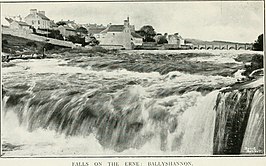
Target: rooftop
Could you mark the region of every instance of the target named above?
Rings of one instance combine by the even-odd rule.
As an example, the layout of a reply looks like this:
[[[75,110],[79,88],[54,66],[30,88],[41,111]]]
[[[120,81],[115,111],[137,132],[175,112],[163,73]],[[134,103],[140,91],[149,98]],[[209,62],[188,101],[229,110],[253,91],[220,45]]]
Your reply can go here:
[[[88,33],[92,34],[96,34],[101,32],[107,28],[100,28],[92,27],[94,28],[89,28],[88,31]]]
[[[103,31],[102,32],[102,33],[111,32],[122,32],[124,29],[125,28],[124,25],[110,25],[108,28]]]
[[[131,35],[135,38],[144,38],[138,34],[134,32],[131,32]]]
[[[44,20],[46,20],[50,21],[50,19],[44,15],[40,13],[36,13],[36,15],[38,15],[40,17]],[[29,15],[25,17],[33,17],[35,15],[33,14],[29,14]]]
[[[48,20],[49,22],[50,19],[44,15],[40,13],[37,13],[38,16],[45,20]]]
[[[20,21],[16,21],[19,25],[24,26],[31,26],[26,23],[27,22]]]

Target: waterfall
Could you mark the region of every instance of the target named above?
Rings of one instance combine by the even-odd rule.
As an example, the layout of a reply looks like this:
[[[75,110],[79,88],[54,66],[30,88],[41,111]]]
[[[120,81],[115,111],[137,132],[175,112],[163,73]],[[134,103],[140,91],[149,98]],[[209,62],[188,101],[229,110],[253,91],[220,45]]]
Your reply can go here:
[[[177,130],[182,133],[183,133],[183,138],[181,142],[180,149],[178,150],[179,154],[202,155],[211,155],[213,150],[213,138],[214,128],[216,113],[214,109],[218,92],[219,91],[214,91],[209,94],[201,98],[194,107],[192,107],[185,111],[181,118],[179,126]]]
[[[250,115],[246,129],[241,149],[241,153],[256,154],[256,153],[263,154],[264,152],[264,95],[262,89],[258,89],[255,93],[251,104],[251,110]]]
[[[132,88],[130,88],[113,95],[108,94],[101,91],[92,91],[82,95],[75,91],[71,91],[60,93],[47,91],[35,92],[31,94],[12,94],[8,97],[5,98],[3,106],[5,106],[4,110],[5,112],[14,111],[18,117],[20,125],[25,126],[28,131],[32,132],[40,128],[51,130],[64,134],[67,136],[87,136],[91,134],[94,134],[101,144],[105,147],[109,147],[118,148],[115,150],[120,151],[130,147],[130,143],[134,138],[137,132],[142,128],[143,124],[140,116],[141,110],[141,94],[133,92]]]
[[[219,91],[214,91],[203,97],[200,93],[194,92],[190,92],[179,97],[176,101],[175,106],[171,109],[163,109],[162,107],[156,106],[150,107],[149,114],[149,118],[146,120],[142,130],[141,131],[143,137],[145,134],[151,133],[153,137],[144,145],[139,149],[146,154],[156,155],[160,154],[183,155],[211,155],[212,151],[213,143],[212,145],[214,127],[215,113],[214,108],[216,101],[216,97]]]
[[[263,122],[261,118],[263,119],[263,106],[262,108],[263,102],[261,91],[262,87],[255,88],[246,88],[244,89],[220,92],[217,99],[217,103],[215,107],[217,113],[215,125],[213,154],[240,154],[242,145],[246,147],[250,147],[250,143],[256,146],[261,146],[260,141],[263,141],[261,134],[263,135],[263,127],[261,126]],[[260,125],[261,127],[256,135],[252,136],[249,134],[253,134],[256,129],[252,127],[259,127]],[[260,121],[253,122],[256,118],[261,120]],[[252,137],[255,137],[255,141]],[[244,143],[242,142],[244,138]]]
[[[107,151],[112,153],[127,154],[141,153],[146,154],[197,155],[226,154],[255,153],[263,153],[264,120],[263,113],[263,91],[262,87],[239,89],[241,90],[216,90],[206,94],[199,92],[191,91],[181,94],[168,96],[163,98],[157,93],[149,93],[147,88],[137,85],[132,85],[128,87],[112,93],[105,93],[111,89],[95,89],[86,91],[86,93],[81,93],[78,89],[74,90],[60,91],[55,90],[27,91],[7,92],[3,99],[3,116],[8,118],[3,122],[4,126],[3,131],[10,133],[13,141],[16,136],[9,131],[16,131],[28,136],[22,140],[28,140],[29,134],[25,134],[18,126],[26,128],[28,133],[40,133],[40,129],[48,131],[50,136],[59,134],[62,141],[62,134],[73,143],[73,137],[83,142],[89,141],[89,144],[94,144],[99,149],[98,153],[105,154]],[[29,136],[33,139],[40,137],[33,136]]]
[[[159,151],[163,152],[167,151],[179,154],[212,154],[212,142],[214,127],[215,111],[213,110],[218,92],[214,91],[204,96],[199,92],[190,92],[180,95],[170,96],[166,99],[154,98],[147,98],[147,92],[142,86],[131,86],[130,87],[112,94],[106,93],[101,90],[90,91],[84,94],[79,93],[79,91],[68,91],[64,92],[50,91],[42,91],[17,93],[7,94],[10,96],[5,96],[3,102],[4,113],[13,112],[17,115],[19,125],[25,127],[30,132],[34,132],[39,129],[43,129],[66,135],[66,137],[81,136],[85,137],[93,135],[100,144],[105,148],[121,152],[131,148],[136,149],[142,149],[146,147],[154,146],[154,141],[157,143],[155,151]],[[169,107],[167,103],[173,101],[173,106]],[[12,121],[9,117],[8,121]],[[198,144],[199,140],[202,143]]]

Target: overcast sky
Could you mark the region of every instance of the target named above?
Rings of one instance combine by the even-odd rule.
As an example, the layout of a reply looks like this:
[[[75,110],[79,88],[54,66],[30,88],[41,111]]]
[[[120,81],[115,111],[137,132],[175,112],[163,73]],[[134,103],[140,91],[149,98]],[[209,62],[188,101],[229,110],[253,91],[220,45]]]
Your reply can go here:
[[[96,23],[105,25],[109,23],[116,24],[123,24],[123,20],[128,16],[130,17],[130,23],[134,25],[138,29],[144,25],[152,25],[156,32],[165,33],[165,32],[172,33],[178,32],[185,38],[193,38],[205,40],[223,40],[243,42],[253,42],[263,31],[263,1],[251,2],[181,2],[147,3],[99,3],[87,2],[80,3],[76,2],[68,3],[36,3],[2,4],[1,17],[2,24],[6,24],[3,18],[7,16],[21,15],[23,18],[28,14],[30,9],[33,8],[46,11],[46,15],[51,19],[57,21],[62,19],[67,20],[74,20],[78,23]]]

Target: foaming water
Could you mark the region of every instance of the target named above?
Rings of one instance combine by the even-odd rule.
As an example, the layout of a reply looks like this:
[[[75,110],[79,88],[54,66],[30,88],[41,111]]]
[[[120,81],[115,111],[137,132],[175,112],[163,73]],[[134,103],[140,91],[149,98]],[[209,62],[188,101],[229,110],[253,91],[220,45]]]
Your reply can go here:
[[[241,151],[241,153],[250,153],[259,154],[257,153],[263,154],[264,152],[264,101],[264,96],[261,90],[257,90],[254,95],[254,97],[251,104],[251,111],[247,125],[245,134],[243,140]]]
[[[215,125],[214,142],[214,154],[238,154],[242,153],[251,154],[263,154],[263,144],[264,140],[262,134],[263,136],[264,130],[263,121],[264,117],[263,102],[262,86],[259,86],[255,88],[248,88],[239,90],[235,90],[227,92],[221,92],[218,97],[217,101],[217,105],[215,106],[217,114],[216,119]],[[256,151],[254,149],[252,153],[252,151],[255,147]]]
[[[4,156],[18,156],[16,157],[25,156],[55,156],[62,155],[66,156],[81,155],[91,155],[108,154],[108,150],[104,150],[102,146],[98,142],[93,135],[87,136],[85,137],[81,136],[69,137],[63,134],[56,133],[56,131],[39,128],[31,132],[28,131],[26,126],[20,125],[18,121],[17,116],[13,111],[8,111],[3,118],[3,124],[2,131],[3,129],[2,139],[3,145],[7,145],[7,143],[18,147],[16,150],[8,151],[3,150]],[[109,154],[114,153],[110,150]]]
[[[212,143],[211,145],[212,136],[213,120],[215,116],[213,108],[215,104],[215,96],[218,92],[213,92],[206,96],[202,96],[200,93],[191,92],[185,95],[175,97],[176,102],[173,108],[169,109],[160,106],[162,102],[153,101],[154,105],[146,106],[150,103],[149,99],[144,100],[142,105],[148,107],[143,109],[140,115],[135,119],[130,118],[131,122],[121,122],[134,124],[137,121],[143,125],[142,129],[130,136],[135,138],[128,140],[130,144],[127,149],[120,151],[115,147],[120,145],[115,144],[123,134],[129,134],[122,130],[125,126],[116,131],[114,128],[110,142],[99,143],[106,140],[104,138],[99,140],[99,130],[87,134],[69,135],[52,130],[37,127],[29,133],[27,123],[20,123],[16,113],[10,108],[6,109],[3,120],[3,144],[8,143],[20,147],[13,151],[8,151],[4,152],[6,156],[33,156],[82,155],[139,155],[140,152],[143,155],[161,155],[165,154],[172,155],[184,155],[188,154],[205,155],[212,155]],[[137,88],[129,90],[132,96],[145,94],[142,88]],[[201,138],[203,144],[197,144],[191,143],[197,138]],[[99,129],[104,130],[101,126],[110,127],[110,125],[100,124]],[[124,111],[131,109],[127,102],[128,107],[123,107]],[[41,123],[45,123],[45,121],[37,120]],[[109,146],[113,144],[113,149]],[[212,116],[206,116],[210,114]],[[105,145],[107,143],[110,145]]]
[[[84,57],[82,65],[78,61],[73,65],[69,65],[69,61],[56,59],[49,59],[22,61],[16,61],[14,66],[3,68],[4,96],[2,100],[3,104],[3,128],[2,136],[5,156],[55,156],[62,155],[66,156],[73,155],[143,155],[211,155],[213,151],[213,141],[216,114],[215,107],[217,103],[218,90],[237,81],[237,77],[233,77],[218,75],[203,75],[199,72],[193,74],[180,71],[165,72],[163,75],[156,71],[144,72],[137,62],[132,63],[142,72],[137,72],[123,68],[93,68],[94,60]],[[157,68],[156,64],[148,69]]]

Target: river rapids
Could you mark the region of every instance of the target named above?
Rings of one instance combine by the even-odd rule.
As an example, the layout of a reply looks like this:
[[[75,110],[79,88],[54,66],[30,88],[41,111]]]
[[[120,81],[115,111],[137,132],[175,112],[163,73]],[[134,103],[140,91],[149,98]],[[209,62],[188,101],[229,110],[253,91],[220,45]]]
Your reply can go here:
[[[138,155],[170,155],[174,156],[185,155],[242,154],[264,154],[264,108],[263,81],[252,88],[237,89],[226,91],[227,87],[235,83],[241,78],[244,64],[235,60],[238,54],[246,52],[228,51],[185,52],[179,51],[126,51],[115,55],[88,56],[84,55],[61,55],[57,58],[34,60],[20,60],[12,61],[7,65],[2,67],[3,94],[2,99],[2,155],[7,156],[57,156]],[[254,54],[252,51],[247,54]]]

